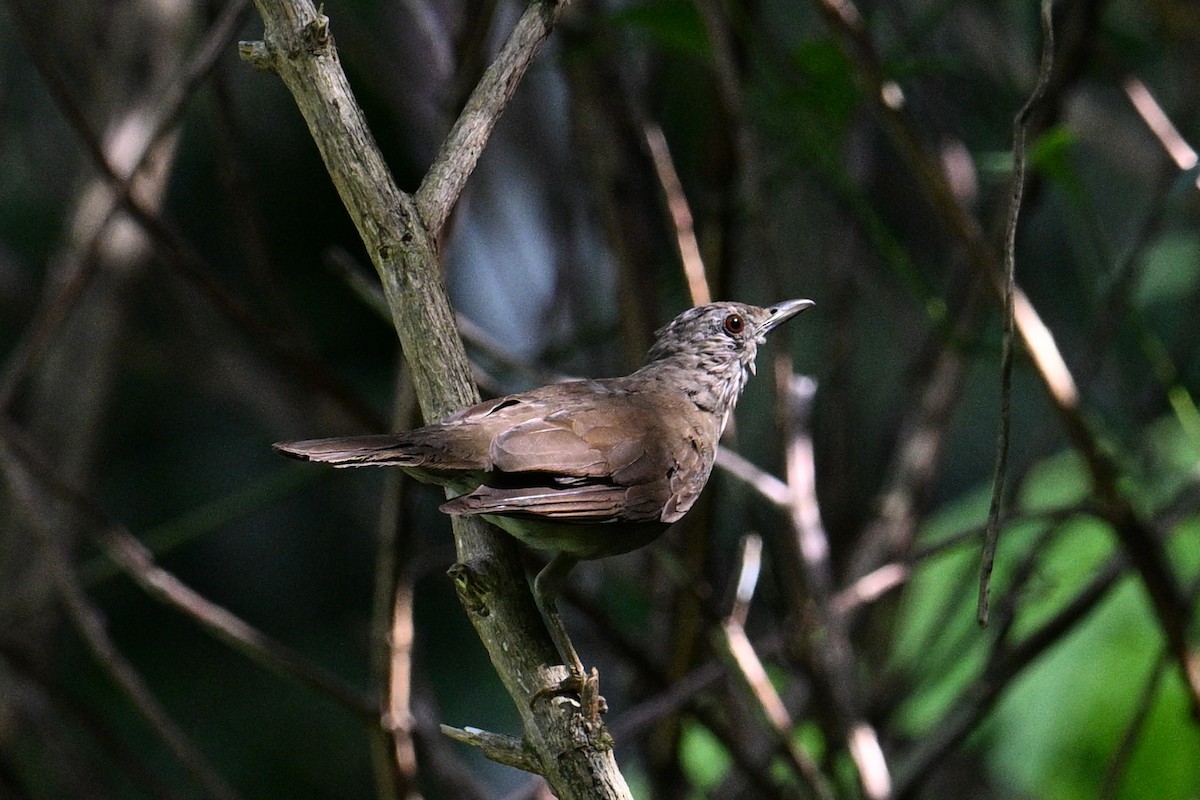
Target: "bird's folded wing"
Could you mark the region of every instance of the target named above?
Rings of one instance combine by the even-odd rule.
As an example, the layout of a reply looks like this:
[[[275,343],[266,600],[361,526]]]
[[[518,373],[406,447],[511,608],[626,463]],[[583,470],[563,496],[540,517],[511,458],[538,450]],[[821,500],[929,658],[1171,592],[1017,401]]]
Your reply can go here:
[[[665,475],[668,467],[664,459],[661,435],[655,430],[661,419],[644,409],[632,405],[596,402],[588,407],[568,409],[526,420],[499,433],[491,442],[490,457],[495,469],[505,472],[544,472],[583,478],[603,478],[616,485],[628,485],[655,480]]]
[[[482,485],[471,492],[444,503],[440,509],[447,514],[466,515],[488,514],[510,516],[526,516],[568,523],[659,522],[667,488],[664,481],[654,486],[641,485],[630,487],[601,483],[588,483],[566,487],[550,486],[517,487],[513,488]]]

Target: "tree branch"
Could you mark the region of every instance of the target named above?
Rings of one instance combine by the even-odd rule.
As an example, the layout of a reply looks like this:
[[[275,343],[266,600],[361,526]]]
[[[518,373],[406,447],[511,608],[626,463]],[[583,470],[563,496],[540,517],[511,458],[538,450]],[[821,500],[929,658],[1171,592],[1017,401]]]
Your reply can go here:
[[[339,63],[327,20],[306,0],[255,0],[266,27],[262,42],[242,43],[240,52],[256,66],[277,73],[292,93],[334,183],[381,278],[391,315],[414,379],[418,400],[426,419],[435,420],[478,399],[440,274],[434,235],[474,165],[503,103],[484,105],[492,111],[483,112],[477,98],[496,97],[485,88],[495,82],[509,95],[561,10],[560,3],[536,2],[524,15],[499,62],[488,71],[436,161],[450,176],[444,189],[425,188],[428,215],[419,212],[416,199],[397,188],[372,137]],[[560,798],[627,798],[630,793],[617,769],[607,733],[599,721],[585,720],[578,707],[561,696],[535,700],[559,678],[558,658],[534,606],[515,555],[515,542],[479,520],[459,517],[453,520],[458,561],[452,571],[460,597],[522,719],[524,746],[535,755],[531,762]],[[443,178],[427,177],[424,187],[438,187]],[[514,60],[501,64],[505,53]]]
[[[484,73],[445,140],[415,195],[416,207],[432,237],[438,236],[477,162],[495,125],[532,61],[536,57],[558,18],[567,5],[566,0],[545,0],[528,5],[495,60]]]

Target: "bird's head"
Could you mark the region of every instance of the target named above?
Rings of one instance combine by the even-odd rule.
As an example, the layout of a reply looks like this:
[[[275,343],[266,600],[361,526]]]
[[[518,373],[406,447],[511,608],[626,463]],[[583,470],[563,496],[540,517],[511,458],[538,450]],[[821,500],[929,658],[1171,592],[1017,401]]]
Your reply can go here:
[[[694,382],[686,390],[695,397],[698,404],[707,404],[726,421],[750,374],[754,372],[757,349],[770,331],[815,304],[811,300],[799,299],[782,302],[766,308],[735,302],[719,302],[688,309],[658,331],[642,371],[669,372],[673,380]]]

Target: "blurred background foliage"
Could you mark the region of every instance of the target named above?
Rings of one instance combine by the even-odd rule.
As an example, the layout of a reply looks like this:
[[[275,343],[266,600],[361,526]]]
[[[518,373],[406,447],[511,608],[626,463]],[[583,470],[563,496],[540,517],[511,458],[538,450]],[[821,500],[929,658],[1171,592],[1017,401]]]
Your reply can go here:
[[[652,549],[577,569],[567,620],[585,660],[599,665],[619,760],[638,798],[873,797],[1200,798],[1198,705],[1148,588],[1178,598],[1187,653],[1200,663],[1194,611],[1200,578],[1199,227],[1195,143],[1200,137],[1200,7],[1189,0],[1059,0],[1055,72],[1030,124],[1030,173],[1016,249],[1017,279],[1052,333],[1077,384],[1086,435],[1114,467],[1116,489],[1173,585],[1152,587],[1115,532],[1121,522],[1023,350],[1015,363],[1010,491],[994,580],[992,625],[979,629],[974,611],[998,415],[999,312],[969,247],[902,144],[908,134],[999,256],[1008,201],[1013,116],[1033,88],[1042,40],[1034,1],[574,0],[501,121],[441,243],[446,280],[486,394],[518,390],[564,375],[618,375],[637,365],[654,329],[692,302],[648,141],[660,130],[689,207],[713,296],[761,303],[806,296],[818,302],[763,354],[726,446],[775,475],[808,427],[785,429],[778,395],[794,370],[817,380],[811,423],[817,491],[831,555],[824,595],[790,559],[797,533],[788,516],[744,480],[719,471],[700,508]],[[444,575],[454,551],[433,491],[395,487],[383,476],[282,463],[271,441],[417,425],[393,332],[373,304],[374,276],[292,101],[279,81],[239,62],[234,42],[262,35],[247,2],[6,0],[0,14],[0,796],[18,798],[248,797],[538,797],[537,781],[442,740],[436,722],[514,732],[517,720]],[[465,97],[522,10],[519,3],[335,0],[325,5],[343,64],[402,188],[414,190]],[[401,500],[400,585],[413,587],[412,697],[395,740],[416,754],[398,765],[378,714],[391,597],[377,567],[397,555],[377,542],[381,502]],[[141,540],[163,572],[291,651],[247,654],[146,588],[113,563],[114,541]],[[762,534],[766,562],[744,626],[787,713],[773,728],[726,651],[725,628],[748,534]],[[142,164],[131,190],[142,213],[123,207],[96,155],[123,177]],[[848,744],[857,732],[878,745],[886,771]]]

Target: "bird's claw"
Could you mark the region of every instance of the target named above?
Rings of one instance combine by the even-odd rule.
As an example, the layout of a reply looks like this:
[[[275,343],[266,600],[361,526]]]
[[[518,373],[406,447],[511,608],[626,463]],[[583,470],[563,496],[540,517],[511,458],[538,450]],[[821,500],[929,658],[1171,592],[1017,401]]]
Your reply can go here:
[[[599,694],[599,678],[598,671],[594,666],[589,674],[572,671],[562,681],[540,688],[531,699],[531,704],[539,700],[569,694],[578,695],[581,709],[589,720],[596,720],[608,710],[606,700]]]

